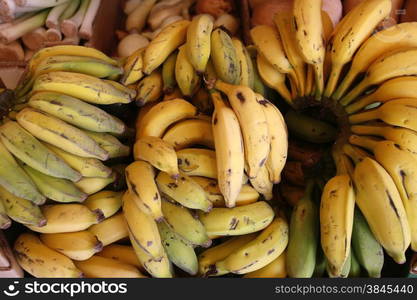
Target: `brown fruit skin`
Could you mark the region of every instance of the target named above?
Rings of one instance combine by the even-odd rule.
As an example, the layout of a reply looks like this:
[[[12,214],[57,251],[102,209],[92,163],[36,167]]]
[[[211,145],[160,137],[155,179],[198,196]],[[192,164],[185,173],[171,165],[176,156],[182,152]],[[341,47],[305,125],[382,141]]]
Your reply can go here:
[[[203,13],[209,14],[217,18],[223,14],[232,12],[234,8],[234,2],[231,0],[198,0],[196,6],[196,10],[197,14],[205,14]]]
[[[410,22],[417,21],[417,1],[413,0],[404,0],[405,4],[404,4],[402,13],[403,13],[400,18],[401,23],[404,22]]]

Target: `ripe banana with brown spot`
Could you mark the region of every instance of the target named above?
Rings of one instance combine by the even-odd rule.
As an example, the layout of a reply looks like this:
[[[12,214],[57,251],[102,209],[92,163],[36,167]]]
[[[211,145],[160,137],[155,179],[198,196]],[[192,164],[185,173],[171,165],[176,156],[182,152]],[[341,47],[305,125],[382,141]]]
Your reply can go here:
[[[137,86],[136,105],[140,107],[148,103],[154,102],[158,100],[162,96],[163,92],[163,83],[161,71],[160,69],[156,69],[151,73],[147,76],[140,80]]]
[[[123,212],[120,212],[106,219],[100,223],[91,226],[87,229],[96,236],[104,246],[110,245],[122,239],[128,237],[128,229],[125,217],[124,218]]]
[[[107,190],[103,190],[90,196],[82,203],[87,206],[90,210],[95,211],[93,210],[100,209],[103,213],[103,214],[106,219],[112,216],[118,212],[122,205],[122,192],[118,192]]]
[[[178,162],[178,166],[181,171],[185,174],[189,176],[201,176],[210,178],[217,179],[217,171],[216,152],[212,150],[197,148],[187,148],[177,151]]]

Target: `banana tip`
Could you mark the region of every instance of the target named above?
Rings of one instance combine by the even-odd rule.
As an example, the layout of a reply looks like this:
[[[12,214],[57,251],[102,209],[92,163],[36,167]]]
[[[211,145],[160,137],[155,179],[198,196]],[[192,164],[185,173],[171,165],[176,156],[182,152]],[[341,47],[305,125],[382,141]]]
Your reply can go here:
[[[96,214],[97,222],[98,223],[102,222],[105,218],[105,216],[102,210],[100,209],[94,209],[96,210],[92,210],[94,211],[92,212]]]

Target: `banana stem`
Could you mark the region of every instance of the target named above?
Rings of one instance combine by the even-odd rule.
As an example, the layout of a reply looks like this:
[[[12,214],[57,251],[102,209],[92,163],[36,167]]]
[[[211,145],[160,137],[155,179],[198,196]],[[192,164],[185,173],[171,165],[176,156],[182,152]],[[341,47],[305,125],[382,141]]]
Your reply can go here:
[[[318,64],[314,64],[315,79],[316,84],[315,99],[317,100],[321,100],[321,95],[323,91],[324,87],[323,67],[323,66],[322,62]]]
[[[361,136],[355,135],[351,135],[349,139],[349,142],[352,144],[362,147],[371,151],[374,151],[375,147],[377,146],[378,142],[377,140],[374,140],[368,137],[368,138]]]
[[[218,91],[214,90],[210,90],[209,92],[215,108],[215,110],[219,110],[221,108],[226,106],[226,105],[221,95]]]
[[[365,91],[368,86],[368,82],[367,82],[366,78],[363,80],[353,89],[345,96],[342,99],[341,97],[340,103],[344,106],[348,105],[349,104],[357,98]]]
[[[350,68],[347,74],[337,88],[332,97],[334,100],[339,101],[341,97],[345,95],[346,91],[351,85],[354,80],[357,76],[357,73],[355,69],[351,68]]]
[[[234,85],[230,84],[220,80],[216,80],[214,84],[214,88],[226,94],[228,94],[232,92],[235,87]]]
[[[313,194],[314,188],[316,184],[316,180],[314,179],[308,179],[306,183],[306,186],[304,196],[299,200],[306,199],[311,199]]]
[[[343,149],[344,153],[352,159],[355,165],[361,162],[364,158],[369,157],[369,155],[365,154],[367,153],[354,146],[350,144],[345,144],[343,147]]]
[[[357,125],[353,125],[355,126],[351,126],[351,131],[356,134],[361,135],[374,135],[381,136],[383,133],[383,127],[373,126]]]
[[[324,94],[325,97],[330,98],[331,98],[336,86],[339,79],[339,77],[343,67],[343,65],[337,64],[333,64],[332,67],[326,87]]]
[[[350,115],[348,119],[351,124],[356,124],[361,123],[378,118],[377,113],[378,115],[378,109],[372,109],[374,110],[366,111],[361,113],[353,114],[355,115]]]

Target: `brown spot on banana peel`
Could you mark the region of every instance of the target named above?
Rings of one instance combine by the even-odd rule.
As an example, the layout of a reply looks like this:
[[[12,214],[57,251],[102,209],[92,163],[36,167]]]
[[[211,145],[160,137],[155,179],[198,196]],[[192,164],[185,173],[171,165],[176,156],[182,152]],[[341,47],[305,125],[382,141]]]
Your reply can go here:
[[[258,263],[258,260],[256,260],[251,263],[245,266],[240,269],[233,271],[231,272],[237,274],[241,274],[242,271],[252,266],[257,263]]]
[[[97,242],[95,246],[94,245],[94,249],[95,253],[101,252],[104,246],[102,242],[97,239]]]
[[[244,96],[241,92],[238,92],[236,95],[236,97],[241,101],[239,102],[244,103],[246,100]]]
[[[95,215],[96,214],[97,223],[98,223],[102,222],[105,218],[103,211],[100,209],[98,208],[92,211]]]
[[[232,218],[232,221],[231,219],[229,230],[235,230],[237,228],[239,221],[237,218]]]
[[[406,174],[404,171],[405,170],[400,170],[400,174],[402,181],[402,185],[406,194],[406,195],[408,199],[410,198],[409,195],[407,188],[406,189],[405,179],[407,175]]]
[[[394,211],[398,219],[400,219],[400,218],[397,208],[396,208],[392,198],[388,190],[386,190],[386,193],[388,197],[389,201],[389,203],[391,207]]]

